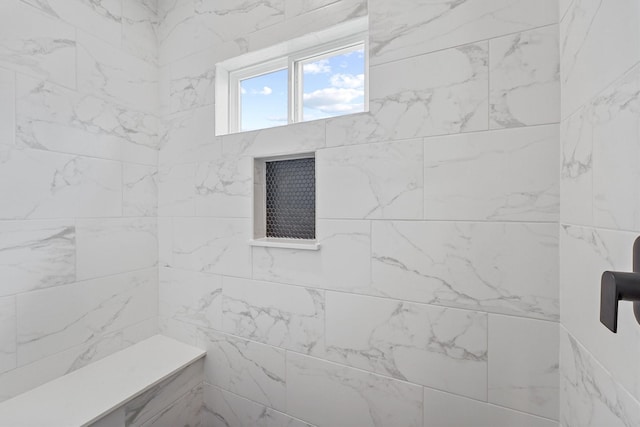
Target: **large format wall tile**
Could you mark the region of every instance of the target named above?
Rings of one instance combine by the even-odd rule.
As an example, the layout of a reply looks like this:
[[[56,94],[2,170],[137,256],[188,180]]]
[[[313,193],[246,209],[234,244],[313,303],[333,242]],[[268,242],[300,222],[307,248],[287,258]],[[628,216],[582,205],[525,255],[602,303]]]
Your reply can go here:
[[[557,420],[559,416],[559,327],[558,323],[496,315],[489,315],[489,343],[488,402]]]
[[[421,219],[423,214],[421,210],[423,186],[423,146],[420,140],[384,143],[328,149],[318,152],[316,161],[318,201],[318,214],[319,218],[394,219]]]
[[[199,345],[207,350],[207,358],[205,362],[205,379],[207,383],[212,384],[228,391],[275,409],[286,410],[285,357],[285,350],[246,340],[209,330],[202,330],[199,335]]]
[[[248,244],[250,229],[250,221],[243,219],[175,218],[173,222],[173,237],[172,266],[196,271],[242,277],[251,277],[251,248]]]
[[[4,69],[0,68],[0,145],[13,145],[15,137],[15,73]]]
[[[124,1],[122,5],[122,47],[130,53],[153,64],[157,64],[158,60],[157,28],[159,24],[158,19],[158,2],[154,0],[140,0],[138,1]]]
[[[195,164],[179,164],[175,165],[163,165],[158,168],[158,215],[161,217],[174,216],[194,216],[196,196],[195,191]]]
[[[573,336],[563,329],[561,333],[560,348],[561,372],[561,401],[562,413],[561,422],[564,427],[632,427],[640,425],[640,402],[636,400],[623,388],[608,373],[587,351]]]
[[[487,399],[487,315],[483,313],[401,302],[386,299],[327,292],[326,301],[326,341],[328,358],[355,367],[403,380],[483,400]]]
[[[206,384],[204,390],[203,425],[211,427],[227,427],[231,426],[238,427],[314,427],[309,424],[291,417],[282,413],[249,400],[228,392],[217,387]]]
[[[159,144],[161,149],[159,157],[159,163],[161,167],[179,163],[197,162],[212,155],[219,155],[220,148],[219,144],[212,144],[216,141],[214,121],[215,113],[213,105],[203,107],[170,115],[163,117],[163,124],[160,134]]]
[[[346,367],[294,353],[287,353],[287,409],[290,414],[320,427],[345,427],[360,426],[383,427],[391,426],[416,427],[422,426],[422,388],[408,383]]]
[[[490,128],[526,126],[559,122],[560,116],[560,95],[558,37],[558,25],[546,27],[491,40],[489,44],[490,48]]]
[[[425,388],[424,393],[424,425],[438,427],[460,427],[464,426],[483,427],[558,427],[557,421],[547,419],[508,409],[483,402]]]
[[[157,315],[157,305],[149,302],[157,301],[157,270],[151,269],[87,281],[18,295],[17,303],[18,323],[18,365],[21,366],[80,344],[98,341],[106,334],[117,331]]]
[[[282,248],[252,247],[253,278],[259,280],[297,285],[302,285],[312,287],[322,287],[323,275],[323,270],[321,253],[317,251],[299,250]]]
[[[372,235],[373,265],[372,292],[378,295],[420,302],[529,317],[555,320],[559,317],[557,228],[556,224],[409,222],[386,222],[374,222]]]
[[[159,315],[163,318],[168,318],[202,327],[220,329],[222,325],[222,277],[211,274],[171,268],[161,267],[159,278]]]
[[[557,0],[493,0],[489,2],[462,1],[456,0],[434,1],[430,0],[424,1],[403,0],[390,2],[386,0],[371,0],[369,6],[370,13],[371,59],[373,64],[392,61],[417,55],[542,26],[557,23]]]
[[[77,257],[76,264],[78,280],[82,280],[152,267],[157,265],[158,259],[157,223],[155,218],[118,218],[116,219],[87,219],[77,221],[76,225]]]
[[[293,286],[226,277],[223,280],[223,330],[229,333],[268,344],[308,354],[320,355],[324,354],[325,296],[323,291]]]
[[[28,5],[17,0],[5,0],[0,3],[0,66],[32,76],[45,79],[70,88],[76,88],[76,32],[73,27],[43,13]]]
[[[2,279],[0,286],[0,295],[9,295],[71,283],[76,280],[76,229],[72,221],[64,220],[57,221],[6,221],[0,222],[0,275]]]
[[[161,95],[162,113],[167,114],[172,114],[183,111],[213,104],[215,100],[215,58],[213,50],[204,50],[167,65],[161,69]]]
[[[217,157],[208,162],[200,163],[196,166],[195,176],[196,216],[237,217],[251,217],[253,188],[253,158],[245,156],[239,158],[233,155]]]
[[[4,297],[0,298],[0,374],[13,369],[17,367],[17,359],[16,312],[16,299],[13,297]]]
[[[612,2],[600,0],[574,0],[560,26],[560,40],[562,95],[562,114],[563,118],[574,112],[640,60],[640,27],[637,23],[640,12],[640,4],[635,0],[623,0]]]
[[[158,209],[158,167],[152,166],[124,163],[123,168],[123,216],[132,216],[157,217]]]
[[[424,158],[424,214],[426,219],[453,220],[486,220],[553,221],[558,219],[559,206],[558,141],[558,125],[549,125],[506,130],[437,137],[425,139]]]

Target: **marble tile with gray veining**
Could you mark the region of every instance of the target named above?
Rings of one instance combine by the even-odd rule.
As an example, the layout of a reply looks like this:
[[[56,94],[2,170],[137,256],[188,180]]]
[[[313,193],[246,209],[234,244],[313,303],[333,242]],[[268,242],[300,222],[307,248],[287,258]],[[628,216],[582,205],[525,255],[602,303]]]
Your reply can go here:
[[[47,14],[65,21],[74,26],[90,33],[116,46],[120,46],[122,30],[121,24],[122,22],[123,2],[119,0],[19,0],[22,2],[30,5],[38,9]],[[137,3],[137,1],[126,1],[123,3]]]
[[[559,316],[558,265],[558,230],[555,224],[482,223],[450,222],[398,222],[381,221],[373,223],[372,242],[372,294],[439,305],[553,320],[557,320]],[[530,263],[530,259],[536,259],[536,263]]]
[[[0,275],[3,279],[0,288],[0,296],[9,295],[71,283],[76,280],[76,228],[72,221],[62,220],[58,221],[6,221],[0,222]]]
[[[323,291],[293,286],[227,277],[223,278],[223,328],[225,332],[271,345],[307,354],[320,355],[324,354],[325,296]]]
[[[106,335],[147,319],[157,314],[157,307],[148,302],[157,299],[157,269],[151,269],[87,281],[18,295],[17,305],[18,321],[18,366],[22,366],[75,346],[94,343]]]
[[[143,427],[174,427],[178,426],[193,427],[202,427],[201,416],[203,404],[203,386],[201,385],[192,389],[175,402],[168,406],[164,407],[160,413],[152,419],[139,426]]]
[[[402,302],[385,299],[330,292],[326,294],[326,333],[327,357],[337,362],[406,381],[482,400],[487,398],[487,314]]]
[[[321,183],[318,187],[318,217],[343,219],[347,218],[362,219],[423,219],[422,203],[423,197],[423,145],[421,140],[406,141],[333,148],[318,152],[316,159],[316,170]]]
[[[16,77],[14,72],[0,68],[0,145],[13,145],[15,141],[15,97],[16,85],[15,81]]]
[[[158,15],[158,5],[156,0],[139,0],[135,1],[124,1],[122,5],[122,45],[124,49],[132,54],[153,64],[157,64],[158,60],[158,45],[157,41]]]
[[[477,41],[492,38],[554,23],[558,20],[557,0],[493,0],[489,2],[478,2],[470,0],[453,0],[418,2],[411,0],[390,1],[384,0],[371,0],[369,5],[371,26],[371,58],[372,64],[387,62]]]
[[[215,100],[215,69],[216,63],[214,54],[210,49],[183,58],[168,65],[161,71],[164,80],[161,86],[161,100],[164,113],[171,114],[195,108],[213,104]]]
[[[205,374],[206,382],[230,392],[266,406],[282,411],[286,410],[285,350],[242,339],[210,330],[201,330],[199,337],[199,346],[206,349]]]
[[[151,418],[155,416],[173,403],[192,390],[202,384],[204,377],[204,363],[201,359],[185,368],[154,386],[129,402],[125,406],[125,426],[138,426],[143,424]]]
[[[31,76],[44,79],[71,88],[76,88],[76,29],[56,18],[47,15],[27,4],[16,0],[9,0],[0,2],[0,66]]]
[[[177,165],[161,165],[158,170],[158,213],[160,217],[173,216],[195,216],[195,174],[196,164],[179,164]]]
[[[222,292],[222,277],[206,273],[162,267],[160,271],[159,294],[159,317],[169,318],[201,327],[221,329],[222,324],[222,312],[221,308]]]
[[[189,54],[197,51],[203,48],[202,46],[194,46],[196,25],[195,8],[194,0],[159,0],[157,9],[158,11],[158,27],[156,27],[159,51],[159,60],[160,64],[167,64]]]
[[[17,320],[16,315],[16,300],[14,296],[0,298],[0,374],[13,369],[17,367],[17,349],[16,324]]]
[[[312,423],[320,427],[341,427],[360,426],[383,427],[393,426],[414,427],[422,427],[423,396],[422,387],[309,357],[295,353],[287,353],[287,408],[288,414]]]
[[[123,168],[123,216],[133,216],[156,217],[158,210],[158,167],[152,166],[124,163]]]
[[[504,130],[425,138],[424,153],[424,211],[426,219],[444,220],[557,221],[559,214],[560,204],[558,162],[558,144],[559,132],[557,124]]]
[[[159,156],[159,163],[161,167],[177,164],[194,163],[214,156],[219,157],[221,148],[216,142],[214,122],[215,112],[213,104],[203,107],[170,115],[164,117],[160,133],[159,144],[161,150]]]
[[[561,421],[562,425],[568,427],[632,427],[640,425],[640,403],[628,394],[609,374],[582,346],[577,340],[563,329],[561,333],[560,348],[561,368],[560,366],[561,400],[560,404],[562,408]]]
[[[157,266],[158,260],[157,250],[158,246],[157,223],[156,218],[110,218],[108,219],[84,219],[76,221],[76,242],[77,248],[76,265],[77,279],[81,280],[148,268]]]
[[[314,287],[321,287],[324,277],[324,272],[322,264],[322,251],[313,251],[282,248],[252,247],[252,254],[253,278],[258,280]]]
[[[490,129],[509,127],[528,126],[541,124],[556,123],[560,120],[560,79],[558,43],[558,25],[553,25],[496,39],[490,40]]]
[[[209,273],[228,275],[239,277],[249,277],[251,273],[251,248],[248,244],[250,229],[249,219],[183,218],[175,218],[173,222],[173,267]]]
[[[238,158],[233,155],[216,157],[207,162],[197,164],[195,173],[196,211],[196,216],[212,216],[219,217],[248,218],[252,216],[253,174],[253,158],[247,156]]]
[[[559,419],[559,324],[552,322],[497,315],[489,315],[489,340],[488,381],[488,402],[555,420]]]
[[[209,385],[205,385],[204,392],[203,424],[210,427],[227,427],[231,426],[238,427],[314,427],[309,424],[291,417],[285,414],[259,404],[214,386]]]

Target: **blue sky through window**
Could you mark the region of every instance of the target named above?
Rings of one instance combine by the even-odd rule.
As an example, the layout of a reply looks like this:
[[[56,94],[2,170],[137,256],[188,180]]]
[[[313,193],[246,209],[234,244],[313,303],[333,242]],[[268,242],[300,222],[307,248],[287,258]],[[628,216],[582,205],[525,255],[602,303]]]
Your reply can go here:
[[[364,111],[365,92],[364,87],[364,48],[360,48],[315,60],[310,60],[303,63],[303,78],[302,82],[303,96],[302,121],[331,117]],[[242,80],[240,84],[241,96],[241,131],[265,128],[287,124],[288,70],[284,69],[278,71]]]

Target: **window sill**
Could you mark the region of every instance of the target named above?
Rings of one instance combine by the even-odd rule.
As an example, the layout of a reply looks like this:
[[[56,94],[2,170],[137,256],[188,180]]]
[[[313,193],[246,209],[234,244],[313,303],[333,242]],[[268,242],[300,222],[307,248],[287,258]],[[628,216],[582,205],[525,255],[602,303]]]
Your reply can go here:
[[[249,241],[249,245],[257,247],[266,247],[290,249],[303,250],[318,251],[320,247],[316,240],[290,239],[266,238],[262,238],[260,239],[254,239]]]

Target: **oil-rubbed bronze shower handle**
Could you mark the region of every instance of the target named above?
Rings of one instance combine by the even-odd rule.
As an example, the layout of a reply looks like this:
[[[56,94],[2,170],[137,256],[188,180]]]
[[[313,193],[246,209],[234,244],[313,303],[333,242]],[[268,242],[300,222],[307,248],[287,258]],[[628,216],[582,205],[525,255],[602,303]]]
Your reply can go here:
[[[605,271],[601,278],[600,321],[609,329],[616,334],[617,330],[618,308],[618,301],[633,301],[633,308],[635,317],[640,325],[640,237],[635,240],[633,251],[633,268],[634,272],[630,273],[626,272],[619,272]]]

